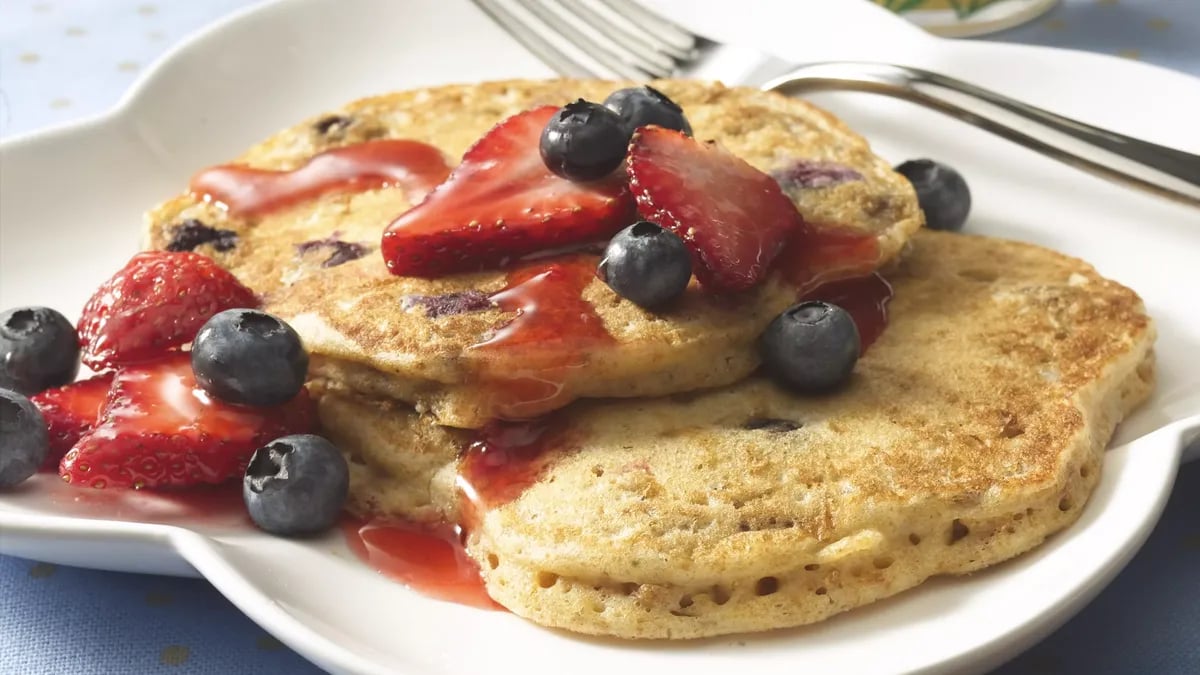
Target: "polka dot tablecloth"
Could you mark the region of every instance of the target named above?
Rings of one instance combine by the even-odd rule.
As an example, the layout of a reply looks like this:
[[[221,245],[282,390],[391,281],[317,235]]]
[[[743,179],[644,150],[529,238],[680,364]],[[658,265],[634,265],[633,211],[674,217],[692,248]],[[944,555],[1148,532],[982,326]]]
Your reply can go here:
[[[0,674],[72,673],[314,673],[321,672],[254,625],[204,581],[90,571],[0,556]],[[247,4],[246,0],[178,0],[151,2],[124,0],[0,0],[0,135],[7,136],[99,113],[112,106],[143,68],[181,38],[205,23]],[[1118,579],[1080,614],[1047,639],[996,672],[1001,674],[1054,673],[1200,675],[1200,464],[1184,466],[1163,519],[1144,548]],[[1140,59],[1200,75],[1200,0],[1066,0],[1035,22],[987,39],[1085,49]]]

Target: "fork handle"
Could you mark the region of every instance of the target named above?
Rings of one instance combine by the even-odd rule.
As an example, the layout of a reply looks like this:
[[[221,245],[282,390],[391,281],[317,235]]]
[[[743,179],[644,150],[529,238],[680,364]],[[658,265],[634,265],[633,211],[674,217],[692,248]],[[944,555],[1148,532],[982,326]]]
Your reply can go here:
[[[957,79],[920,69],[879,64],[828,63],[805,66],[766,84],[763,88],[790,94],[819,90],[853,90],[889,95],[923,105],[988,131],[1067,164],[1110,180],[1135,187],[1200,209],[1200,156],[1127,136],[1077,121]]]

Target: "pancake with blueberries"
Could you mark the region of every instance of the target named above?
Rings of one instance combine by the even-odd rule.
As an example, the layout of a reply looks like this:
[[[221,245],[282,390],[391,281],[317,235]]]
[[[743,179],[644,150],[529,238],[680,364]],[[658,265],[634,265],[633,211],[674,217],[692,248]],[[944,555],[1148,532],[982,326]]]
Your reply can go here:
[[[911,185],[837,119],[805,102],[758,90],[691,81],[661,81],[653,84],[681,107],[695,139],[721,146],[701,145],[714,158],[725,151],[774,179],[802,217],[810,237],[782,250],[775,265],[748,282],[736,275],[697,274],[680,298],[650,312],[616,293],[595,275],[598,257],[574,228],[594,213],[604,229],[589,233],[600,246],[613,231],[636,219],[629,196],[609,178],[569,187],[523,180],[539,159],[540,125],[492,127],[518,113],[585,99],[599,101],[631,83],[560,80],[499,82],[415,90],[366,99],[274,135],[236,160],[244,168],[204,172],[192,183],[196,191],[170,200],[148,214],[147,245],[152,248],[195,251],[210,255],[263,296],[265,309],[291,322],[312,354],[312,373],[330,388],[411,403],[441,424],[475,429],[491,418],[532,418],[581,398],[657,396],[726,385],[748,376],[760,364],[754,344],[765,326],[823,274],[862,274],[894,258],[923,220]],[[470,147],[476,172],[501,159],[519,168],[492,181],[513,192],[488,192],[490,201],[512,209],[512,218],[494,214],[462,224],[478,234],[413,239],[413,247],[392,251],[388,262],[422,275],[390,273],[380,250],[383,232],[436,187]],[[674,176],[661,170],[655,180],[697,185],[692,194],[673,194],[676,209],[720,203],[722,186],[696,181],[685,161]],[[526,254],[540,255],[564,240],[576,251],[573,255],[522,261]],[[520,218],[543,216],[551,226],[533,230],[513,227]],[[425,260],[429,251],[462,252],[464,260]],[[713,253],[735,260],[743,249]]]
[[[326,430],[352,459],[352,510],[362,515],[457,519],[469,529],[468,550],[479,563],[489,594],[508,609],[539,624],[585,633],[634,638],[689,638],[802,625],[898,593],[936,575],[969,573],[1027,551],[1077,518],[1100,477],[1103,451],[1117,423],[1148,396],[1153,383],[1153,326],[1137,294],[1100,276],[1086,263],[1029,244],[929,231],[916,235],[911,250],[887,276],[895,291],[887,327],[861,358],[844,388],[824,396],[797,395],[758,377],[708,392],[652,399],[578,402],[537,425],[498,427],[474,434],[435,427],[409,410],[331,392],[320,401]]]

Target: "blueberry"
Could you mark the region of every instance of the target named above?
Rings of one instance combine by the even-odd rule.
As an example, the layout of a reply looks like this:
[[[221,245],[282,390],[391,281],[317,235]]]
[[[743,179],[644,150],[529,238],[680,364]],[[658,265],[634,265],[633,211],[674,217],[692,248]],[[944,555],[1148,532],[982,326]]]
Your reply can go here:
[[[285,536],[299,536],[319,533],[331,527],[337,519],[348,495],[349,475],[347,462],[337,448],[327,440],[317,435],[301,434],[282,437],[257,450],[252,457],[244,475],[243,495],[250,517],[258,527],[270,533]]]
[[[321,263],[321,268],[330,268],[359,259],[366,255],[369,250],[364,244],[344,241],[338,238],[339,233],[335,232],[329,236],[321,239],[307,241],[294,245],[297,255],[305,255],[313,251],[322,250],[328,251],[328,255]]]
[[[598,270],[601,277],[617,294],[647,309],[660,307],[680,296],[686,288],[692,274],[691,255],[685,244],[677,235],[652,222],[640,221],[617,233],[608,244]]]
[[[73,381],[79,368],[79,343],[75,327],[60,313],[47,307],[25,307],[7,310],[0,315],[0,386],[29,395]]]
[[[349,127],[353,123],[353,119],[347,116],[333,114],[327,115],[317,120],[313,125],[313,129],[320,135],[332,135],[339,134]]]
[[[214,249],[219,252],[226,252],[231,250],[237,245],[238,237],[236,232],[232,230],[214,228],[197,219],[188,219],[171,228],[172,236],[165,249],[172,252],[191,251],[204,244],[211,244]]]
[[[298,335],[287,323],[272,315],[253,309],[233,309],[218,313],[208,320],[196,335],[191,352],[191,363],[197,383],[206,391],[221,400],[237,404],[260,406],[278,405],[290,400],[298,394],[306,378],[309,359]]]
[[[760,351],[766,373],[783,386],[801,393],[819,393],[829,391],[843,384],[848,378],[859,356],[860,340],[858,331],[851,316],[839,306],[819,301],[805,301],[790,308],[774,319],[760,338]]]
[[[28,398],[17,392],[0,388],[0,489],[13,487],[32,476],[45,459],[48,452],[48,433],[46,424],[40,411]]]
[[[618,90],[605,99],[604,105],[618,114],[630,136],[639,126],[654,125],[680,131],[689,136],[692,136],[692,129],[681,108],[675,102],[659,91],[649,86],[643,86]]]
[[[545,164],[553,173],[573,181],[587,181],[602,178],[613,172],[622,162],[626,153],[629,137],[618,115],[604,106],[580,99],[559,110],[546,125],[540,138],[540,153]]]
[[[961,229],[970,211],[971,205],[971,194],[968,186],[961,174],[951,167],[928,159],[918,159],[904,162],[895,168],[897,172],[905,176],[913,186],[917,195],[920,207],[924,211],[927,227],[934,230],[957,231]]]

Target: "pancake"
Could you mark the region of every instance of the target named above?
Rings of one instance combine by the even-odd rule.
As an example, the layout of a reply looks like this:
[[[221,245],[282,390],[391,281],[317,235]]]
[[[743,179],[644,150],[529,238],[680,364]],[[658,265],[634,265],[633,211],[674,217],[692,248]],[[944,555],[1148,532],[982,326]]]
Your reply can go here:
[[[1117,423],[1146,397],[1153,386],[1153,325],[1136,293],[1102,277],[1088,264],[1036,246],[975,236],[920,232],[889,278],[895,289],[890,326],[860,360],[847,387],[827,397],[795,397],[758,376],[715,391],[642,400],[579,402],[558,413],[542,454],[517,472],[530,482],[514,495],[487,483],[454,462],[466,434],[452,431],[432,444],[404,430],[429,428],[417,415],[333,392],[320,401],[327,432],[348,452],[356,469],[350,507],[360,513],[461,519],[469,527],[468,551],[479,561],[489,594],[512,612],[543,625],[623,638],[694,638],[807,624],[910,588],[935,575],[969,573],[1029,550],[1078,517],[1099,478],[1104,449]],[[461,501],[455,484],[474,486],[478,499]],[[360,429],[391,429],[364,439]]]
[[[324,195],[266,215],[235,217],[219,206],[185,193],[148,213],[146,241],[149,248],[189,247],[179,228],[205,226],[222,234],[193,248],[216,259],[264,297],[265,309],[286,319],[299,331],[312,355],[312,374],[334,388],[409,402],[444,425],[475,428],[495,417],[530,418],[580,398],[655,396],[731,384],[759,366],[753,344],[768,321],[796,300],[796,286],[778,275],[737,298],[718,298],[700,291],[695,281],[680,301],[661,314],[651,314],[622,299],[590,274],[596,259],[584,259],[578,294],[612,337],[612,344],[571,350],[570,363],[555,362],[539,348],[477,349],[515,316],[492,306],[486,298],[506,287],[505,270],[428,280],[389,275],[377,250],[383,229],[422,196],[422,190],[393,187]],[[850,228],[877,242],[880,265],[893,258],[923,221],[912,187],[838,119],[806,103],[777,94],[694,81],[653,82],[683,107],[699,139],[715,139],[750,164],[774,174],[809,223]],[[499,82],[415,90],[362,100],[281,132],[246,152],[237,162],[262,169],[293,170],[317,153],[370,140],[407,139],[432,144],[453,161],[502,118],[541,104],[562,104],[580,97],[597,100],[630,83],[560,80]]]

